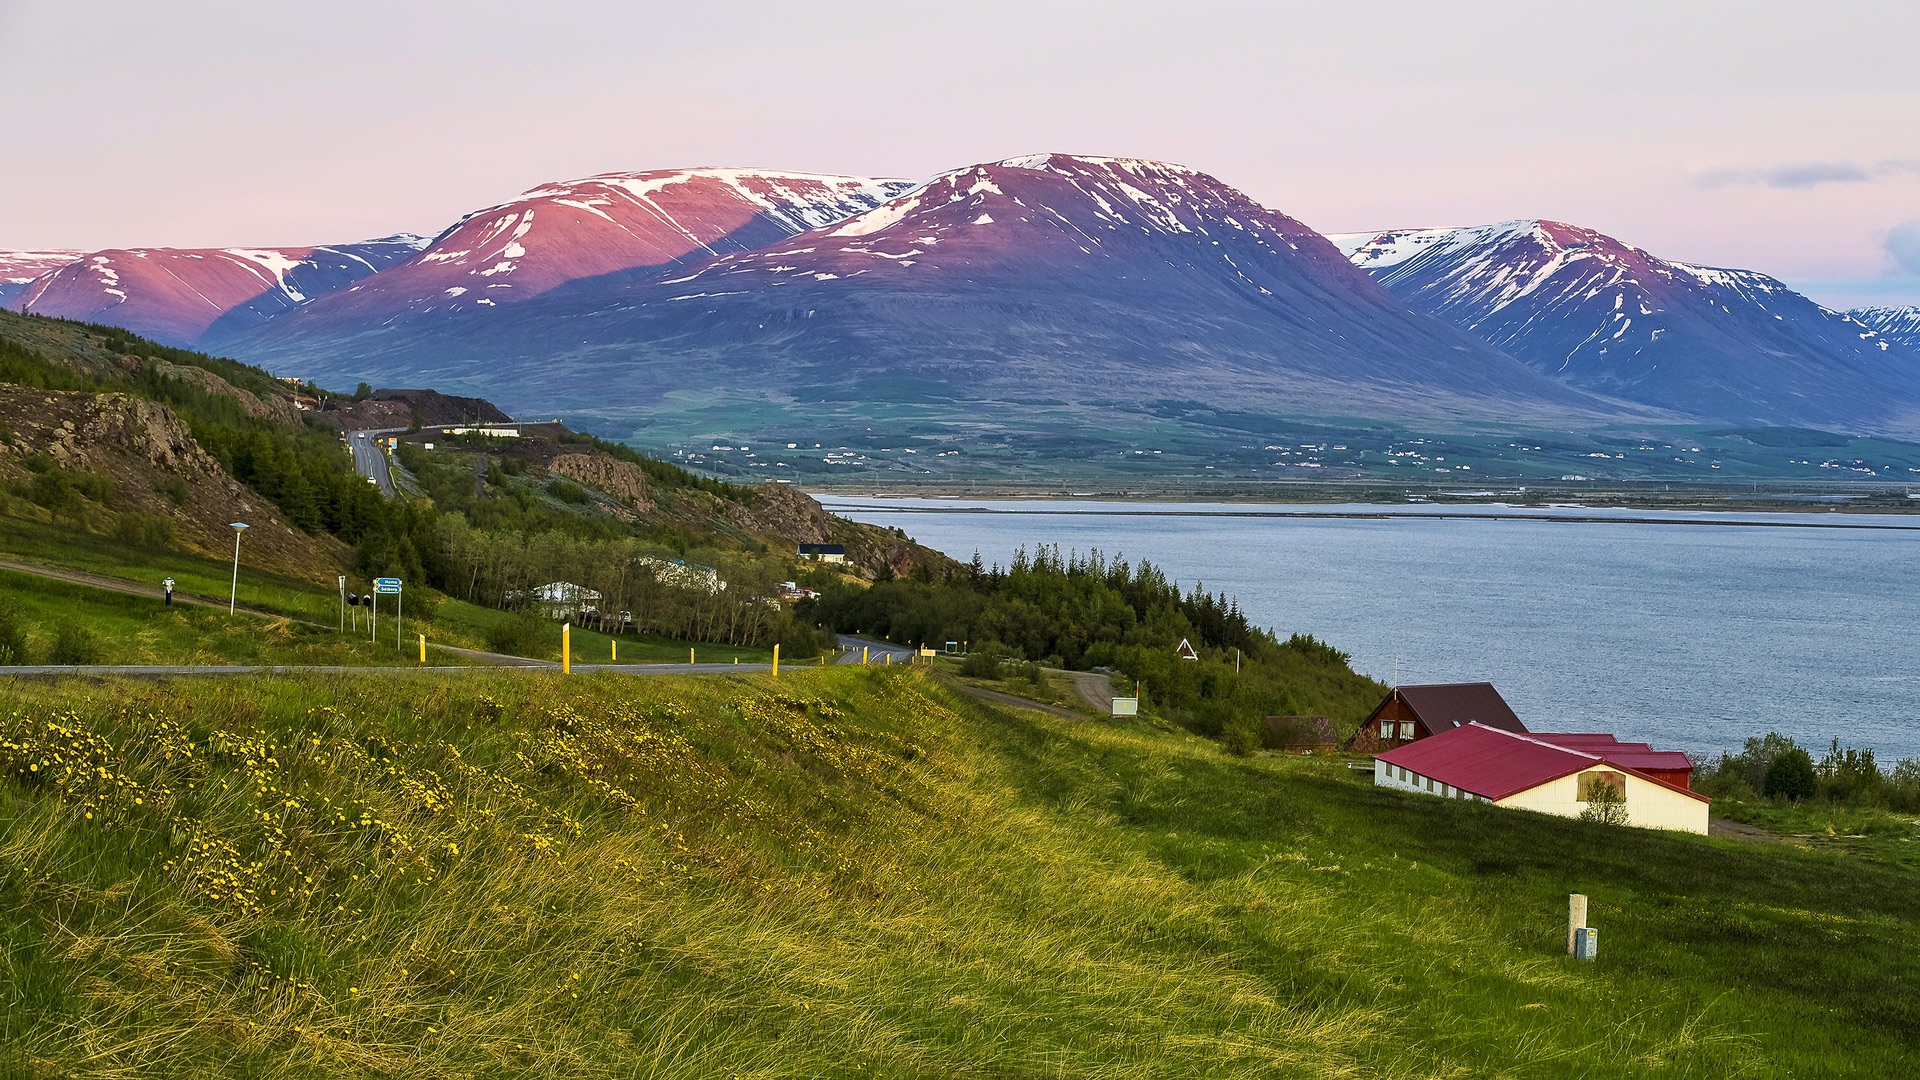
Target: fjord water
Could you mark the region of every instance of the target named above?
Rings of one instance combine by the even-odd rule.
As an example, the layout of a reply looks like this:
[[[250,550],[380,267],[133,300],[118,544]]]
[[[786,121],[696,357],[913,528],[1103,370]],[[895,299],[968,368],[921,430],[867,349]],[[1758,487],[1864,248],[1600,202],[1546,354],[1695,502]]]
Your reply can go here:
[[[1779,730],[1819,753],[1831,740],[1875,750],[1884,766],[1920,752],[1920,636],[1913,632],[1920,599],[1920,517],[1831,513],[1709,514],[1490,507],[1273,506],[1032,501],[975,502],[829,496],[827,507],[856,520],[893,527],[957,558],[1007,563],[1018,548],[1042,545],[1150,560],[1182,583],[1236,596],[1251,620],[1281,634],[1310,633],[1351,654],[1358,671],[1403,683],[1491,680],[1533,730],[1600,730],[1702,755],[1735,748],[1748,736]]]

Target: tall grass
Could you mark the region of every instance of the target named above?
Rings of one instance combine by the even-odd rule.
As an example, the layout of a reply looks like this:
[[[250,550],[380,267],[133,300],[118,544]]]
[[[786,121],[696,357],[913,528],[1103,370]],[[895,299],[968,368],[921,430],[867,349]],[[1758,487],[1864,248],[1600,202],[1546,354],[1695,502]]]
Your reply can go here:
[[[1380,792],[1310,759],[1237,761],[1192,737],[991,710],[952,697],[921,672],[850,668],[745,678],[645,680],[535,673],[0,686],[0,1072],[81,1076],[1460,1076],[1878,1074],[1914,1051],[1913,1007],[1888,993],[1914,974],[1903,946],[1920,917],[1904,876],[1831,858],[1648,834]],[[1606,963],[1576,967],[1562,956],[1564,891],[1589,890],[1609,942]]]

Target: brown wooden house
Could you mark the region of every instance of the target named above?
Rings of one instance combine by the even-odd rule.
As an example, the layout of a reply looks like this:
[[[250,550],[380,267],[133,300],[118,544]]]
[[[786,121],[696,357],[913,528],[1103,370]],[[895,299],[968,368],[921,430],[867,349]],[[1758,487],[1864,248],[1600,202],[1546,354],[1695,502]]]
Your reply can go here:
[[[1381,703],[1358,729],[1354,741],[1367,741],[1385,749],[1407,744],[1472,722],[1523,735],[1528,730],[1490,682],[1414,685],[1398,687]]]

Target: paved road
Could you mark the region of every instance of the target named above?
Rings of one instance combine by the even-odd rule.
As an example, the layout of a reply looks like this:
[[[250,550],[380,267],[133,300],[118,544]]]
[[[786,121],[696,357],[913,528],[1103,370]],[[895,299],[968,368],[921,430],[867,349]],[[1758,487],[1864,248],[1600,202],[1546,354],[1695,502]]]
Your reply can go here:
[[[910,648],[879,641],[843,634],[838,636],[839,646],[845,650],[835,663],[842,664],[859,664],[864,648],[870,664],[886,664],[885,657],[890,656],[893,664],[908,663],[913,659],[914,651]]]
[[[380,432],[368,431],[349,432],[348,441],[352,450],[355,470],[359,475],[372,479],[384,497],[393,498],[396,493],[385,450],[381,449],[376,439]]]
[[[1076,689],[1082,698],[1102,713],[1109,713],[1114,692],[1110,676],[1106,674],[1087,672],[1072,672],[1072,676]]]

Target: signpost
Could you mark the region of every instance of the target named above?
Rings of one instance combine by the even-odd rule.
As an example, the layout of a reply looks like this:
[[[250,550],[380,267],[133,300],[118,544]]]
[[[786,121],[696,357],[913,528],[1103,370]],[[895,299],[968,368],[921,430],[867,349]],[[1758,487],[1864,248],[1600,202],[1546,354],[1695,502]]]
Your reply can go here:
[[[229,524],[235,531],[235,545],[232,580],[230,592],[230,617],[234,614],[237,603],[237,576],[241,537],[241,533],[250,526],[246,523],[237,521]]]
[[[170,607],[172,603],[173,595],[175,584],[175,580],[169,576],[163,579],[163,585],[165,605]]]
[[[396,649],[401,648],[403,619],[403,602],[402,579],[394,577],[373,578],[374,591],[375,595],[394,595],[396,599]]]
[[[346,618],[347,598],[346,583],[347,579],[345,575],[339,575],[337,579],[340,601],[340,632],[344,634],[346,627]]]

